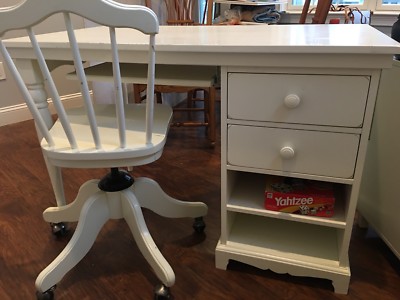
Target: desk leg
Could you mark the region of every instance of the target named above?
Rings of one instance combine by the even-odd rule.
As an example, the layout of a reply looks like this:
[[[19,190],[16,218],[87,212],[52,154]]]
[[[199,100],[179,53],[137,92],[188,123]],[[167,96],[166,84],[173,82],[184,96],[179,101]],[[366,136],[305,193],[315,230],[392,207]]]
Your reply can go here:
[[[48,107],[47,98],[47,94],[44,87],[44,81],[39,67],[36,61],[25,59],[19,59],[15,61],[18,70],[19,69],[25,83],[40,113],[48,128],[52,127],[53,121]],[[50,163],[44,155],[44,157],[56,200],[58,206],[66,205],[62,179],[61,168],[55,166]],[[38,130],[37,131],[39,142],[42,138],[42,137]]]
[[[22,77],[32,97],[48,128],[50,128],[53,123],[49,109],[48,110],[47,95],[44,86],[42,74],[36,61],[25,59],[19,59],[15,61],[17,67],[20,71]],[[39,134],[39,140],[41,137]]]

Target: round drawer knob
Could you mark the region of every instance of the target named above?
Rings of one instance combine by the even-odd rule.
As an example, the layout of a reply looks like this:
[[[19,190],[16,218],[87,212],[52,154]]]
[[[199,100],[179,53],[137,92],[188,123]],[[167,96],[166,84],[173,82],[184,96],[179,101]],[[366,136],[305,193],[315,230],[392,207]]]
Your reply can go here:
[[[288,108],[293,108],[297,107],[300,103],[300,97],[298,95],[292,94],[288,94],[284,99],[284,105]]]
[[[280,154],[283,159],[290,159],[294,157],[295,153],[293,149],[294,148],[288,147],[284,147],[280,150]]]

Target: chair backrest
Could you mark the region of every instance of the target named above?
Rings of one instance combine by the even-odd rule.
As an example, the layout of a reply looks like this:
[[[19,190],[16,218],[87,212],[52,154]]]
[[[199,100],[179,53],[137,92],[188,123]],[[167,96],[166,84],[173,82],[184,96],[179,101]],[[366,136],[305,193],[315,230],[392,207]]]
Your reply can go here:
[[[75,132],[71,128],[69,117],[62,104],[57,88],[33,30],[33,26],[50,16],[57,13],[62,13],[64,17],[66,30],[68,35],[76,72],[81,83],[83,99],[94,147],[99,150],[103,149],[102,141],[97,124],[96,116],[84,70],[78,44],[71,21],[71,14],[75,14],[98,24],[109,28],[115,92],[115,108],[119,139],[119,146],[122,150],[126,145],[125,111],[121,85],[121,77],[119,69],[119,59],[116,32],[116,28],[129,28],[140,31],[149,36],[148,77],[147,85],[149,98],[146,104],[146,144],[152,144],[152,134],[154,103],[153,99],[155,58],[155,36],[158,32],[159,28],[157,17],[151,9],[137,5],[127,5],[108,0],[26,0],[16,6],[5,8],[0,8],[0,50],[9,69],[16,82],[33,117],[40,133],[50,147],[54,146],[55,142],[46,123],[39,112],[31,95],[28,90],[1,37],[8,31],[18,29],[25,29],[29,37],[44,79],[53,102],[60,122],[67,138],[71,151],[79,151]]]

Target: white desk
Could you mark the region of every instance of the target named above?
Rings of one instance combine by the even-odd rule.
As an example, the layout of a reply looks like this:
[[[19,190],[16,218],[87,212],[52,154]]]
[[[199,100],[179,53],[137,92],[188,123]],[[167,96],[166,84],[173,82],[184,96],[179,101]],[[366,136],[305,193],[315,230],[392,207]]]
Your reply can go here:
[[[260,268],[294,275],[326,278],[332,280],[336,293],[347,293],[350,277],[348,250],[377,92],[382,68],[392,67],[392,53],[400,53],[399,44],[380,32],[366,25],[283,25],[279,26],[222,26],[162,27],[156,41],[157,63],[221,65],[221,75],[221,237],[216,249],[216,266],[224,270],[231,258]],[[334,218],[321,218],[268,211],[263,208],[265,176],[286,176],[332,182],[336,184],[338,194]],[[24,78],[29,85],[39,107],[51,125],[41,78],[31,60],[33,53],[25,37],[7,41],[12,55],[25,70]],[[83,60],[106,61],[111,58],[104,55],[104,49],[108,47],[107,33],[101,28],[77,30],[77,38],[83,50]],[[145,56],[144,36],[128,34],[123,30],[117,30],[122,62],[141,62]],[[71,56],[64,32],[40,36],[38,40],[44,45],[46,58],[54,60],[70,60]]]

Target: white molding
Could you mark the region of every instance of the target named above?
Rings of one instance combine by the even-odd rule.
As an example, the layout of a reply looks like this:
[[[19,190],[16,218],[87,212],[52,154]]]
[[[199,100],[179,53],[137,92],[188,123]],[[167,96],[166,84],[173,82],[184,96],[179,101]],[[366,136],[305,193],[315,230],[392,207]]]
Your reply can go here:
[[[23,121],[33,119],[25,103],[22,104],[19,104],[0,108],[0,126],[17,123]],[[63,103],[65,108],[77,107],[82,105],[82,98],[81,93],[73,93],[75,94],[64,95],[60,97]],[[49,108],[52,114],[55,114],[54,106],[51,99],[48,99]]]

